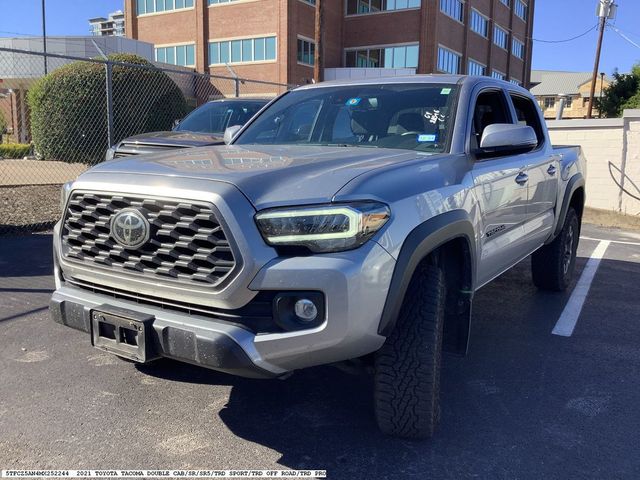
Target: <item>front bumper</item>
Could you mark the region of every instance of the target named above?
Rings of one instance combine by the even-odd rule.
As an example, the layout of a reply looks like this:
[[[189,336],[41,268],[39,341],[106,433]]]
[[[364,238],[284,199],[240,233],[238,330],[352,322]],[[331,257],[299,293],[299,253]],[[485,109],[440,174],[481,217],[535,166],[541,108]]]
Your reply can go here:
[[[395,261],[382,247],[372,241],[358,249],[348,252],[305,257],[277,258],[266,264],[258,273],[248,287],[251,297],[258,291],[294,291],[307,290],[320,291],[324,294],[326,318],[323,323],[314,328],[278,333],[257,334],[241,325],[210,317],[165,310],[157,307],[114,298],[75,287],[63,281],[57,256],[54,254],[57,289],[53,295],[50,308],[52,317],[56,322],[86,332],[90,332],[90,314],[92,310],[104,305],[131,310],[154,317],[151,330],[154,354],[241,376],[262,378],[275,377],[296,369],[356,358],[379,349],[385,340],[377,331]]]

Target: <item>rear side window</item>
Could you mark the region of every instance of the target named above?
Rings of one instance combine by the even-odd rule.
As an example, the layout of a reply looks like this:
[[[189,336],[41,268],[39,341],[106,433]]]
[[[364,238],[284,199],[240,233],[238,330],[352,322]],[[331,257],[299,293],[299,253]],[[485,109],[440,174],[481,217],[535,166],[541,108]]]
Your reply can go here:
[[[538,141],[538,147],[544,143],[544,137],[537,106],[532,100],[518,95],[511,95],[512,102],[517,116],[517,120],[520,125],[526,125],[532,127],[536,134]]]

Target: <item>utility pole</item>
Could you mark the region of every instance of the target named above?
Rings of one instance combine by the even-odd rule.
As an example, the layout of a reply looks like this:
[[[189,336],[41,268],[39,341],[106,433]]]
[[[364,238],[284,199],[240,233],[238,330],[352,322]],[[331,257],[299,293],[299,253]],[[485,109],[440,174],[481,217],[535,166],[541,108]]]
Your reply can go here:
[[[591,119],[592,117],[593,107],[600,60],[605,28],[607,19],[611,18],[615,15],[616,5],[612,2],[615,0],[599,0],[599,6],[598,4],[597,14],[599,18],[599,36],[593,73],[591,86],[589,106],[586,118]]]
[[[47,75],[48,71],[47,53],[47,49],[46,26],[46,17],[45,4],[45,0],[42,0],[41,4],[42,6],[42,22],[43,42],[44,64],[44,74]]]
[[[323,37],[324,23],[323,0],[316,0],[315,23],[315,36],[314,65],[314,81],[317,83],[323,81]]]

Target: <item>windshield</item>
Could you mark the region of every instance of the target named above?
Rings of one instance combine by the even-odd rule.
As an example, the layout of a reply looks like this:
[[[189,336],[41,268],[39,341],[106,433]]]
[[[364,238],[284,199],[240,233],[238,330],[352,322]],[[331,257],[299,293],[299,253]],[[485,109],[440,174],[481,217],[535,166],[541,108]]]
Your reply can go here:
[[[240,145],[263,144],[326,145],[392,148],[416,150],[431,153],[440,153],[446,149],[453,122],[453,103],[457,93],[456,85],[430,84],[365,85],[315,88],[293,91],[276,102],[247,127],[233,144]]]
[[[225,129],[229,126],[238,125],[243,125],[268,102],[253,100],[251,101],[231,101],[211,102],[201,106],[195,110],[190,114],[176,127],[175,131],[185,131],[203,133],[224,134]]]

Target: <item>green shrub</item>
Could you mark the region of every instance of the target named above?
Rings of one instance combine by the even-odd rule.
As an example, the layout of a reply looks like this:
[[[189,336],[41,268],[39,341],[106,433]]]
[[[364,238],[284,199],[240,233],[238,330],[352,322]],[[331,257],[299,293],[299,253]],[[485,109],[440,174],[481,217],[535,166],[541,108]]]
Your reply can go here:
[[[61,67],[36,82],[29,92],[27,98],[31,113],[31,132],[36,151],[45,159],[59,160],[71,163],[94,163],[102,160],[108,145],[107,111],[105,66],[101,63],[75,62]],[[184,116],[187,109],[183,94],[174,82],[163,72],[159,70],[122,66],[113,66],[112,73],[114,143],[132,135],[152,131],[170,129],[174,120]],[[152,65],[143,58],[129,54],[113,54],[108,57],[113,61],[146,66]]]
[[[7,122],[2,111],[0,111],[0,141],[2,138],[2,136],[5,132],[6,127],[7,129]]]
[[[27,144],[20,144],[9,143],[5,144],[0,144],[0,159],[20,159],[24,157],[29,155],[31,151],[31,145]]]

